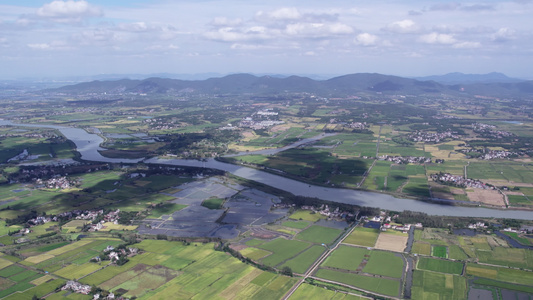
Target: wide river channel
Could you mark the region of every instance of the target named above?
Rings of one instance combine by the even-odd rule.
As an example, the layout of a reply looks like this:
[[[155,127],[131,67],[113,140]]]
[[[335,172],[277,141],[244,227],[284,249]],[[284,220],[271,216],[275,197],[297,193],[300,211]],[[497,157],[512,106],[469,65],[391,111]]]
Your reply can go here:
[[[533,211],[511,210],[502,210],[477,207],[466,207],[424,202],[411,199],[398,198],[385,194],[374,192],[337,188],[330,188],[311,185],[259,170],[243,166],[225,163],[210,159],[206,161],[175,159],[167,159],[154,158],[142,161],[145,163],[164,164],[168,165],[202,167],[222,170],[243,178],[256,181],[297,195],[322,199],[340,203],[344,203],[400,211],[406,210],[422,212],[432,215],[459,216],[464,217],[489,217],[533,220]],[[121,163],[133,163],[141,161],[133,159],[114,159],[101,156],[98,150],[104,150],[100,146],[104,139],[98,135],[89,133],[82,129],[50,125],[12,123],[6,120],[0,120],[0,125],[7,125],[58,129],[64,136],[75,144],[82,159],[90,161]],[[322,136],[295,143],[299,145],[312,140],[322,138]]]

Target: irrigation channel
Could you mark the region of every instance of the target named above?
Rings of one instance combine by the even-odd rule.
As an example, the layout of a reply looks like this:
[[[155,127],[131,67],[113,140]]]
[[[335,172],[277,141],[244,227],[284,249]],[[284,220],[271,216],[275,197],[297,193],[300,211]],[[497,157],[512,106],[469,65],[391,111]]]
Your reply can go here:
[[[390,195],[375,192],[317,186],[312,185],[248,167],[220,162],[213,159],[208,159],[204,161],[194,160],[153,158],[149,159],[119,159],[103,157],[97,150],[106,150],[99,146],[103,142],[103,138],[96,134],[88,133],[84,129],[51,125],[14,123],[6,120],[0,120],[0,125],[22,126],[40,128],[51,128],[59,130],[64,136],[75,144],[82,160],[116,163],[132,163],[143,162],[149,164],[161,164],[179,166],[185,166],[216,169],[228,172],[236,176],[259,182],[299,196],[312,197],[335,202],[400,211],[407,210],[421,212],[432,215],[467,217],[488,217],[533,220],[533,211],[494,209],[479,207],[469,207],[449,205],[402,198],[397,198]],[[278,149],[279,152],[304,143],[300,141],[290,146]],[[328,135],[324,134],[304,141],[306,142],[320,139]]]

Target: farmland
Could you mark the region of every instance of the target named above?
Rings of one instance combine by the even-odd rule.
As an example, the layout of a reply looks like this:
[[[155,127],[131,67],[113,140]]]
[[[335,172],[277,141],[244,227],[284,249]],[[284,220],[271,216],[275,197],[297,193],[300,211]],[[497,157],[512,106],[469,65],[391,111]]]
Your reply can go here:
[[[498,296],[507,291],[531,293],[532,250],[517,247],[496,231],[511,228],[505,235],[529,247],[533,242],[526,232],[532,220],[477,219],[418,215],[336,203],[336,189],[362,196],[362,203],[377,207],[359,189],[405,198],[429,201],[433,198],[450,200],[448,209],[461,211],[462,206],[497,206],[502,214],[514,217],[513,207],[528,209],[533,208],[533,166],[531,160],[531,105],[527,100],[506,98],[488,100],[458,95],[425,96],[378,93],[370,90],[357,95],[344,95],[340,88],[335,95],[293,94],[289,90],[280,95],[226,94],[222,89],[214,95],[177,92],[157,99],[132,93],[114,98],[104,94],[87,96],[56,94],[53,100],[41,94],[37,100],[2,100],[1,118],[35,124],[56,124],[100,134],[103,150],[95,154],[121,159],[147,157],[141,163],[117,163],[82,160],[74,145],[57,130],[7,125],[0,128],[0,299],[31,299],[34,295],[48,299],[87,299],[93,297],[54,289],[72,279],[113,293],[141,299],[281,299],[304,274],[310,276],[289,299],[358,299],[373,295],[417,299],[467,299],[469,288],[490,289]],[[268,186],[263,178],[239,174],[251,172],[251,168],[279,176],[277,180],[286,185],[285,177],[300,181],[313,194],[292,194]],[[141,250],[119,263],[99,259],[107,247],[123,245]],[[379,229],[385,222],[395,226],[420,223],[424,229],[409,230]],[[228,168],[242,173],[209,169],[209,165],[230,162]],[[197,168],[180,166],[176,159],[192,159]],[[379,218],[375,229],[362,226],[366,219]],[[323,262],[312,273],[310,268],[326,252]],[[476,230],[454,233],[474,223]],[[354,230],[339,244],[338,240],[354,226]],[[408,242],[411,233],[415,236],[412,248]],[[330,202],[321,201],[320,194],[330,198]],[[414,275],[413,286],[408,285],[410,275]]]
[[[379,234],[378,230],[370,228],[358,227],[344,240],[344,243],[355,245],[370,247],[374,246]]]

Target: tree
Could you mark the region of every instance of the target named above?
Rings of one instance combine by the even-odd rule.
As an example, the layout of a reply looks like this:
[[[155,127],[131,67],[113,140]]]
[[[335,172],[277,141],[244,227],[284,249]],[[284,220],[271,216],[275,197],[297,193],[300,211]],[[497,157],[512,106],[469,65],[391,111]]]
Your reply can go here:
[[[288,276],[293,276],[293,273],[291,268],[287,266],[284,266],[281,270],[281,274]]]

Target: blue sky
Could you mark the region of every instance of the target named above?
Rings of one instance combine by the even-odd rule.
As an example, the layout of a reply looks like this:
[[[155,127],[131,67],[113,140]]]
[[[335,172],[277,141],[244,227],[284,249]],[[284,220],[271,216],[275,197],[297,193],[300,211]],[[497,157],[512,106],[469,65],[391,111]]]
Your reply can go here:
[[[202,73],[206,72],[233,73],[237,72],[299,74],[341,74],[371,72],[404,76],[438,75],[451,72],[476,73],[501,72],[514,77],[533,79],[530,69],[533,63],[533,0],[452,2],[448,1],[343,1],[306,1],[284,0],[261,1],[247,0],[218,1],[210,0],[146,1],[134,0],[40,1],[1,0],[0,8],[0,78],[43,77],[82,75],[141,73]]]

